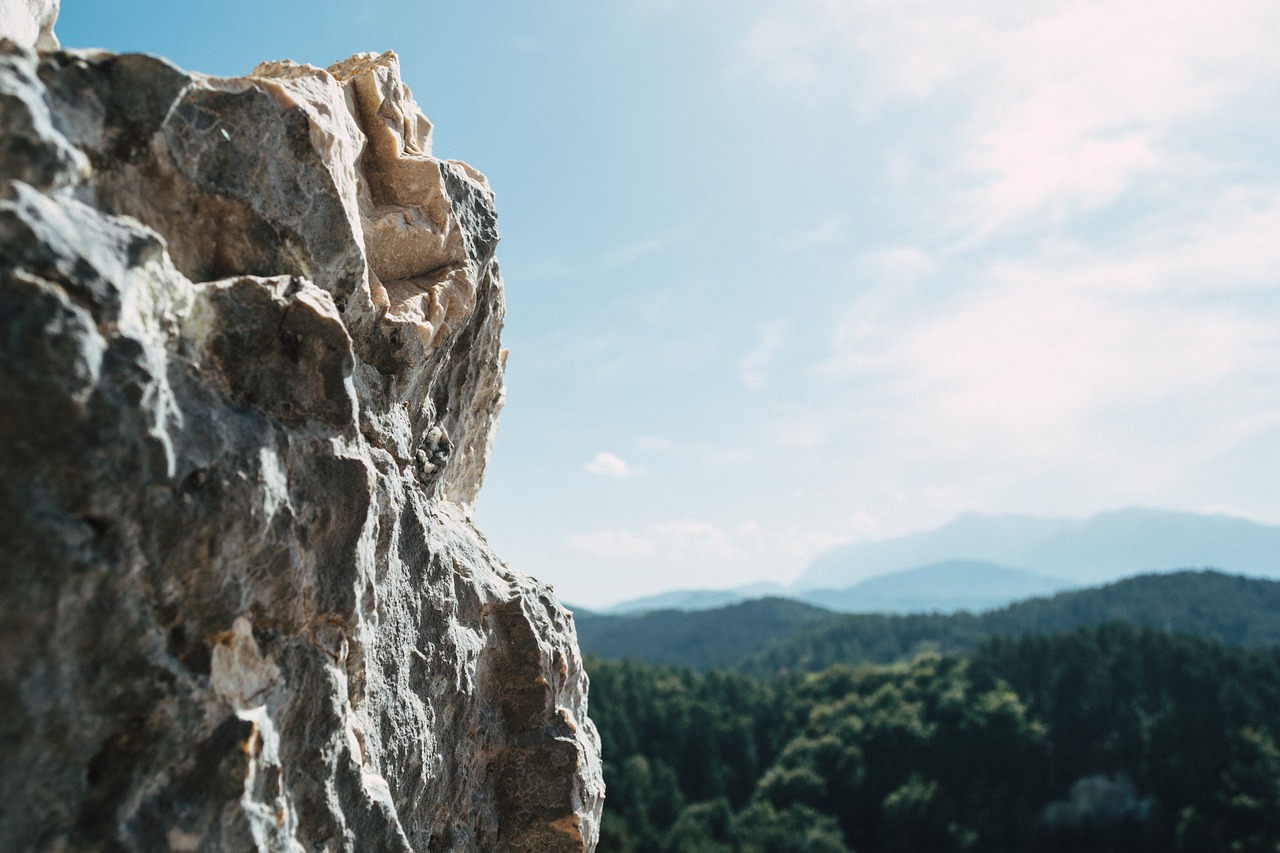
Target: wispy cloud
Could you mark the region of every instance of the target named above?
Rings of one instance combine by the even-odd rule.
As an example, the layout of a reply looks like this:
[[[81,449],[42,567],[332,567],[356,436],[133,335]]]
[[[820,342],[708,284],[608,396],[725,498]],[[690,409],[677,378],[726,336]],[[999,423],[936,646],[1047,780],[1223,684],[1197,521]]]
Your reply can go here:
[[[583,466],[587,472],[594,475],[620,478],[628,476],[636,472],[634,468],[618,456],[609,452],[600,452]]]
[[[670,232],[636,240],[619,246],[605,253],[598,264],[599,268],[605,270],[628,265],[636,261],[660,252],[676,241],[681,235],[677,232]]]
[[[963,132],[966,167],[979,183],[967,197],[976,212],[975,227],[982,231],[1000,230],[1040,211],[1058,217],[1111,204],[1143,177],[1185,176],[1214,169],[1213,157],[1188,147],[1180,130],[1219,111],[1232,97],[1273,76],[1280,67],[1280,54],[1263,46],[1280,35],[1280,16],[1274,3],[1240,0],[1212,6],[1185,0],[1160,4],[1158,12],[1145,0],[1104,3],[1064,3],[1004,35],[983,79],[1004,84],[986,92]]]
[[[663,253],[694,237],[704,218],[696,217],[664,230],[637,236],[627,241],[591,252],[582,252],[571,257],[567,256],[557,260],[547,260],[520,268],[520,278],[528,280],[536,280],[606,273],[628,267]]]
[[[605,530],[575,535],[569,539],[571,547],[598,557],[622,560],[646,560],[656,556],[667,561],[684,564],[695,562],[720,564],[742,560],[748,554],[738,539],[711,522],[689,519],[681,519],[658,524],[639,532],[628,530]]]
[[[881,161],[878,208],[850,207],[852,218],[894,210],[893,237],[858,235],[846,306],[812,372],[829,387],[827,402],[805,412],[812,435],[855,435],[864,458],[847,462],[850,477],[935,507],[1008,510],[1020,497],[1054,489],[1057,513],[1077,492],[1082,502],[1158,501],[1195,466],[1273,441],[1280,408],[1280,239],[1280,160],[1252,140],[1280,132],[1280,6],[1268,0],[1229,0],[1212,6],[1190,0],[1052,0],[1046,3],[787,0],[763,6],[738,48],[734,72],[744,84],[771,87],[816,116],[839,115],[873,144],[863,155]]]
[[[836,432],[857,413],[864,448],[899,461],[899,473],[957,511],[975,506],[1019,480],[1044,482],[1053,470],[1061,490],[1071,481],[1092,479],[1099,492],[1116,491],[1118,500],[1141,500],[1180,478],[1182,469],[1216,457],[1274,427],[1280,410],[1280,305],[1259,290],[1280,283],[1280,255],[1265,226],[1272,214],[1267,205],[1225,205],[1220,214],[1188,227],[1182,224],[1150,232],[1123,250],[1102,251],[1069,241],[1055,241],[1018,255],[992,257],[966,274],[941,309],[921,310],[918,292],[902,287],[870,288],[839,326],[819,373],[837,388],[856,388],[856,394],[820,413]],[[1242,232],[1238,255],[1222,256]]]
[[[672,520],[652,525],[640,530],[602,530],[570,536],[569,543],[573,549],[598,557],[622,561],[643,562],[657,558],[665,562],[708,570],[738,564],[770,554],[785,558],[788,565],[802,566],[819,553],[848,541],[847,535],[815,530],[802,530],[792,525],[774,530],[751,520],[729,527],[699,519],[686,518]]]
[[[594,266],[602,272],[626,266],[661,253],[674,246],[694,238],[706,217],[696,215],[684,221],[678,221],[670,227],[655,233],[641,236],[631,241],[614,247],[603,254]]]
[[[1269,0],[1231,0],[1208,5],[1195,0],[1086,2],[1068,0],[1028,6],[980,0],[942,4],[794,0],[768,5],[738,47],[738,73],[753,74],[829,109],[844,107],[870,120],[887,105],[924,110],[945,103],[945,115],[931,114],[931,135],[954,153],[947,160],[948,204],[962,233],[981,238],[1026,225],[1030,218],[1048,217],[1049,221],[1112,204],[1142,179],[1213,172],[1216,158],[1188,146],[1180,130],[1217,114],[1237,96],[1265,87],[1273,91],[1280,66],[1280,7]]]
[[[576,535],[570,538],[569,543],[575,550],[597,557],[613,559],[632,560],[652,557],[656,552],[655,544],[647,538],[628,531],[618,531],[604,530]]]

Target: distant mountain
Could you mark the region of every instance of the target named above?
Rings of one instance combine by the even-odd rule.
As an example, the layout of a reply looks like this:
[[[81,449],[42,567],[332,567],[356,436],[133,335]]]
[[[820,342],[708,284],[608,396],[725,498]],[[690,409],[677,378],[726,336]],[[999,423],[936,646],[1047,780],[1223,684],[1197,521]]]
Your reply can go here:
[[[761,583],[724,590],[679,590],[622,602],[600,612],[615,614],[673,610],[707,610],[764,597],[789,598],[839,612],[909,613],[979,611],[1073,587],[1098,584],[1141,573],[1176,570],[1185,566],[1212,565],[1228,572],[1263,577],[1280,577],[1280,527],[1226,516],[1200,515],[1141,509],[1126,509],[1073,520],[967,514],[936,530],[882,541],[843,546],[818,557],[792,588]]]
[[[606,615],[579,609],[573,611],[580,646],[583,651],[611,659],[627,659],[652,664],[688,665],[701,669],[729,668],[744,656],[804,627],[834,616],[832,612],[790,600],[767,598],[748,601],[716,609],[691,612],[666,610],[637,614]]]
[[[785,597],[786,588],[778,584],[762,583],[725,590],[694,589],[690,590],[677,590],[621,602],[598,612],[617,615],[641,613],[662,610],[704,610],[727,606],[751,599],[770,597]]]
[[[635,614],[664,610],[694,611],[716,609],[749,600],[768,597],[787,598],[837,612],[924,613],[986,610],[1038,595],[1047,595],[1077,585],[1065,580],[992,563],[962,560],[951,560],[879,576],[844,589],[794,589],[772,584],[759,584],[724,590],[679,590],[622,602],[599,612],[611,615]]]
[[[715,609],[739,603],[745,600],[744,596],[732,590],[693,589],[695,590],[677,590],[624,601],[602,611],[610,615],[638,614],[664,610],[694,611]]]
[[[875,577],[841,590],[809,590],[788,593],[789,597],[839,612],[856,613],[919,613],[987,610],[1024,599],[1051,594],[1078,585],[1065,580],[992,563],[963,560],[951,560]]]
[[[987,637],[1056,633],[1109,622],[1125,622],[1172,632],[1211,637],[1233,645],[1280,645],[1280,582],[1230,575],[1215,571],[1184,571],[1135,577],[1100,587],[1064,592],[981,613],[925,614],[840,614],[788,600],[762,599],[700,612],[661,611],[640,615],[603,615],[577,610],[578,637],[583,650],[606,658],[707,668],[734,668],[756,674],[819,669],[836,662],[888,662],[928,649],[965,653]]]
[[[796,589],[842,589],[873,577],[945,561],[964,560],[994,563],[1081,583],[1100,583],[1128,575],[1208,564],[1228,572],[1280,578],[1280,527],[1221,515],[1201,515],[1134,508],[1102,513],[1083,520],[1043,519],[1015,516],[988,517],[969,513],[936,530],[875,542],[857,543],[834,549],[816,559],[796,583]]]

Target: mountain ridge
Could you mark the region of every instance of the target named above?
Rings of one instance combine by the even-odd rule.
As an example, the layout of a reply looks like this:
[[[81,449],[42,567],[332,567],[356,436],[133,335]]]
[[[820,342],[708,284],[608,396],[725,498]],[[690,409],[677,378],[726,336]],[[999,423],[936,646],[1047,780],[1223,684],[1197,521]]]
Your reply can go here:
[[[1169,511],[1132,507],[1102,512],[1083,519],[1048,519],[1014,515],[992,516],[967,513],[936,529],[874,542],[855,543],[830,550],[814,560],[793,585],[793,589],[838,588],[876,576],[939,561],[962,559],[996,563],[1084,583],[1103,582],[1134,574],[1173,570],[1188,566],[1211,565],[1231,573],[1280,578],[1280,527],[1234,516]]]
[[[770,596],[806,602],[841,612],[949,612],[984,609],[1067,588],[1104,583],[1141,574],[1172,571],[1191,566],[1213,566],[1225,572],[1258,577],[1280,578],[1280,526],[1219,514],[1200,514],[1130,507],[1076,519],[966,513],[937,528],[889,539],[838,546],[818,556],[792,586],[758,583],[725,589],[673,590],[619,602],[595,612],[617,614],[669,609],[702,610]],[[935,584],[912,590],[917,580],[909,575],[945,564],[967,564],[986,577],[965,577],[963,594],[940,595]]]
[[[600,657],[708,669],[735,669],[753,674],[820,669],[832,663],[889,662],[929,649],[964,653],[986,637],[1054,633],[1111,622],[1124,622],[1170,632],[1212,637],[1226,643],[1251,646],[1280,645],[1280,581],[1230,574],[1208,568],[1135,576],[1108,584],[1029,599],[981,613],[927,614],[841,614],[786,599],[759,599],[704,611],[656,611],[642,614],[612,615],[574,611],[582,651]]]
[[[983,611],[1039,595],[1049,595],[1076,585],[1068,580],[995,563],[967,560],[949,560],[869,578],[844,589],[801,590],[786,596],[844,613],[909,613]]]

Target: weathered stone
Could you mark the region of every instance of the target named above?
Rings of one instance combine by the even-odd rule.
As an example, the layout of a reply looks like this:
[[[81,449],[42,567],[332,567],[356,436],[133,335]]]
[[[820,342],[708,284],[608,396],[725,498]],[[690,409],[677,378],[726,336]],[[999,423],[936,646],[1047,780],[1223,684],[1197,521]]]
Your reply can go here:
[[[28,50],[33,38],[0,44],[0,677],[9,704],[0,720],[0,850],[592,850],[603,796],[596,733],[587,716],[586,685],[571,619],[547,588],[502,564],[470,522],[502,399],[502,284],[493,253],[498,238],[491,188],[470,166],[431,157],[431,128],[402,83],[394,54],[363,54],[327,69],[273,62],[233,81],[187,73],[155,57]],[[0,0],[5,23],[31,8]]]
[[[9,39],[21,47],[52,51],[58,47],[58,41],[52,32],[59,8],[59,0],[8,0],[0,6],[0,39]]]

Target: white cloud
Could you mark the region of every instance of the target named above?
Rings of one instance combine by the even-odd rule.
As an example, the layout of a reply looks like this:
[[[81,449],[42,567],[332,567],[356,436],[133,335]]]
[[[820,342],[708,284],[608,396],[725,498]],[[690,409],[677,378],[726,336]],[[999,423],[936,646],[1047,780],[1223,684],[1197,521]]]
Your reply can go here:
[[[908,407],[903,428],[923,439],[926,433],[972,450],[997,442],[1010,454],[1027,455],[1086,453],[1087,445],[1106,433],[1105,419],[1121,411],[1130,412],[1177,398],[1183,410],[1197,394],[1216,398],[1234,382],[1267,367],[1280,343],[1273,325],[1228,309],[1182,308],[1165,305],[1138,311],[1129,310],[1119,301],[1068,292],[1046,292],[1017,285],[992,288],[963,310],[909,332],[891,357],[906,370],[915,405]]]
[[[742,538],[728,533],[715,524],[704,521],[687,519],[672,521],[657,525],[651,530],[651,536],[659,542],[662,553],[669,559],[679,563],[702,562],[733,562],[744,558],[749,553]]]
[[[791,525],[776,537],[776,550],[790,558],[788,564],[805,566],[817,556],[835,547],[846,544],[851,540],[851,536],[844,534],[834,534],[823,531],[805,531]]]
[[[880,521],[864,506],[857,506],[849,520],[850,534],[845,540],[861,539],[863,540],[875,538],[881,529]],[[834,543],[832,547],[844,543]]]
[[[792,0],[767,6],[738,48],[738,74],[764,79],[823,110],[845,106],[869,122],[892,104],[898,112],[914,109],[931,130],[927,138],[949,154],[937,169],[918,178],[950,189],[941,197],[961,234],[984,239],[1046,215],[1051,222],[1113,203],[1145,178],[1213,172],[1220,164],[1204,152],[1190,149],[1181,131],[1191,123],[1209,121],[1238,95],[1274,88],[1280,69],[1280,6],[1270,0],[1228,0],[1210,5],[1196,0],[1066,0],[1037,4],[1011,4],[989,0],[959,0],[955,2]],[[922,140],[906,131],[910,123],[887,127],[898,134],[898,147],[918,148]]]
[[[584,466],[587,472],[596,475],[614,477],[625,477],[634,473],[634,469],[618,456],[608,452],[600,452]]]
[[[1058,239],[1026,252],[993,258],[962,274],[951,297],[925,309],[913,288],[871,287],[839,327],[819,374],[832,382],[833,403],[822,416],[830,432],[847,434],[855,427],[865,453],[894,461],[863,482],[900,482],[906,492],[955,512],[989,507],[1008,512],[1011,497],[1030,489],[1051,490],[1056,501],[1079,489],[1097,503],[1159,502],[1189,467],[1204,464],[1274,427],[1280,416],[1280,305],[1264,289],[1280,283],[1280,251],[1267,230],[1280,204],[1253,195],[1218,205],[1210,218],[1143,233],[1133,244],[1107,251]]]
[[[864,452],[893,463],[854,465],[884,478],[870,485],[974,507],[1029,484],[1094,480],[1095,497],[1110,488],[1155,493],[1182,468],[1225,452],[1274,423],[1280,379],[1280,307],[1273,295],[1280,273],[1280,174],[1274,154],[1249,143],[1213,142],[1215,125],[1249,119],[1275,132],[1276,114],[1256,109],[1280,95],[1280,7],[1268,0],[1230,0],[1214,6],[1188,0],[1053,0],[1047,3],[785,0],[764,10],[739,49],[739,71],[792,91],[802,85],[814,111],[844,110],[893,172],[885,190],[910,209],[902,245],[871,245],[856,265],[848,307],[815,374],[832,382],[830,405],[808,412],[812,435],[856,435]]]
[[[671,521],[651,526],[640,532],[628,530],[602,530],[570,537],[569,544],[576,549],[600,557],[634,561],[651,559],[657,557],[664,561],[685,564],[692,562],[703,563],[716,563],[731,562],[741,559],[744,553],[720,527],[708,522],[689,519]]]
[[[1058,216],[1110,204],[1144,175],[1183,174],[1212,169],[1212,162],[1187,148],[1177,132],[1185,123],[1212,115],[1229,98],[1280,71],[1280,55],[1258,43],[1259,32],[1280,38],[1280,21],[1274,4],[1239,0],[1214,6],[1182,0],[1154,5],[1146,0],[1123,0],[1105,3],[1076,2],[1057,4],[1051,12],[1002,37],[983,79],[996,84],[979,103],[963,133],[965,166],[981,182],[968,197],[978,212],[980,230],[998,230],[1040,210]]]

